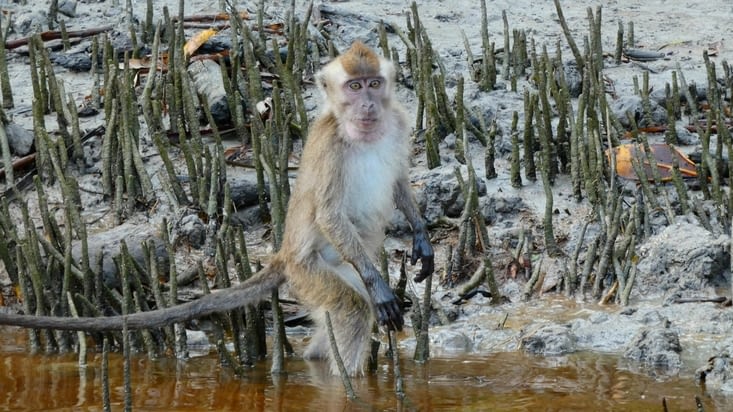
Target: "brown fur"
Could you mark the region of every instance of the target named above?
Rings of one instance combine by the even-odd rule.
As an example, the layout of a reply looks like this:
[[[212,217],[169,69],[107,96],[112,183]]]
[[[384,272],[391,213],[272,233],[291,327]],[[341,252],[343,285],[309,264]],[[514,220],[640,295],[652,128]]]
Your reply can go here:
[[[340,62],[345,72],[352,78],[371,77],[379,75],[380,71],[380,65],[379,56],[370,48],[363,43],[358,41],[353,43],[350,49],[340,58]]]

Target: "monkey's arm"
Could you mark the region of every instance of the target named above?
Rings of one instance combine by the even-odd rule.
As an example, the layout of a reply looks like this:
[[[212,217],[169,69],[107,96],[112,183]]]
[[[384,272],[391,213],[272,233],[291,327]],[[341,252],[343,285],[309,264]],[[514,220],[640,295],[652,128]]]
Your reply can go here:
[[[411,257],[411,264],[415,265],[419,257],[421,261],[421,268],[420,273],[413,279],[417,282],[420,282],[434,273],[434,254],[432,246],[429,239],[425,223],[421,215],[410,186],[409,180],[406,175],[401,178],[397,181],[395,191],[395,204],[405,215],[413,230],[413,245]]]
[[[400,303],[388,285],[382,278],[379,272],[370,259],[362,243],[356,227],[345,213],[346,206],[335,206],[324,207],[316,212],[315,222],[321,233],[339,253],[343,260],[350,263],[360,275],[369,294],[377,313],[377,321],[392,330],[401,330],[404,322]],[[329,204],[327,199],[323,204]]]
[[[259,301],[269,296],[271,291],[286,281],[286,277],[277,266],[270,265],[243,283],[216,293],[209,294],[191,302],[163,309],[145,312],[140,312],[124,316],[81,318],[23,315],[0,313],[0,324],[18,326],[37,329],[54,329],[88,331],[119,330],[123,329],[123,323],[127,322],[127,327],[131,329],[153,328],[184,321],[216,312],[230,310]]]

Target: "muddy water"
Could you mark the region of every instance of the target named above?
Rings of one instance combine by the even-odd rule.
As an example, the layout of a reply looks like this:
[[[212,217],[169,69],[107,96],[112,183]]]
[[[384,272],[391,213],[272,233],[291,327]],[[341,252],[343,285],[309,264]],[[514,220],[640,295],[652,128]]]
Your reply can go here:
[[[654,378],[653,374],[631,372],[618,356],[583,354],[550,358],[529,356],[519,353],[503,353],[484,356],[466,356],[434,359],[424,366],[415,365],[410,359],[403,359],[401,367],[405,382],[406,398],[400,404],[395,395],[391,367],[385,365],[374,375],[353,381],[359,400],[351,403],[346,401],[340,380],[323,376],[321,365],[294,359],[287,360],[287,375],[275,380],[269,375],[269,363],[263,361],[241,378],[220,366],[215,355],[197,357],[184,362],[166,359],[152,361],[143,356],[133,357],[132,368],[133,404],[135,410],[193,411],[197,410],[290,411],[396,410],[444,411],[455,410],[483,411],[506,410],[529,411],[609,410],[628,411],[662,411],[662,399],[666,398],[669,410],[680,411],[694,410],[694,395],[702,396],[707,411],[725,410],[729,407],[701,392],[688,373],[669,378]],[[0,328],[0,410],[25,411],[54,410],[102,410],[100,355],[92,355],[87,369],[79,369],[74,355],[27,355],[25,332],[15,328]],[[117,353],[110,356],[110,382],[113,410],[121,410],[123,406],[122,359]]]

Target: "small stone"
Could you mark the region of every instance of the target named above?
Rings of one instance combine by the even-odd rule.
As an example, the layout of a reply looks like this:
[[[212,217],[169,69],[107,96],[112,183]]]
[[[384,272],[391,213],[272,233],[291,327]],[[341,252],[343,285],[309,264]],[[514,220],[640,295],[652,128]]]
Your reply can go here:
[[[77,1],[64,0],[58,3],[58,12],[68,17],[72,18],[76,17],[76,13]]]
[[[569,327],[561,325],[549,325],[540,328],[531,335],[523,337],[520,344],[521,348],[525,351],[532,354],[549,356],[556,355],[561,355],[576,352],[576,339]]]

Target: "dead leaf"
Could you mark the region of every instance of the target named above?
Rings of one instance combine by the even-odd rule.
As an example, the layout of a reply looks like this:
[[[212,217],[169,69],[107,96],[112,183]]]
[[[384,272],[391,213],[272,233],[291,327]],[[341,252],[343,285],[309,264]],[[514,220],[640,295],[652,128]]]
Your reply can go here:
[[[218,33],[218,30],[212,28],[201,31],[188,40],[184,46],[184,56],[189,57],[194,53],[205,43],[213,36]]]

